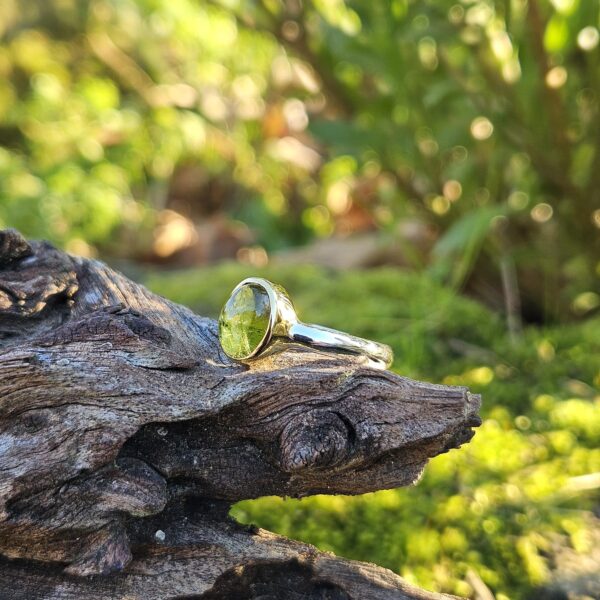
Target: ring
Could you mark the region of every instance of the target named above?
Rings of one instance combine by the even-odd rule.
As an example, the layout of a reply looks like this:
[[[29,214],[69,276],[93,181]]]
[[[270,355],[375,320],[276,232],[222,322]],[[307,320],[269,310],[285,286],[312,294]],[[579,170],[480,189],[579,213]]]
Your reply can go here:
[[[393,351],[389,346],[354,336],[329,328],[300,322],[287,292],[283,287],[262,278],[247,278],[236,286],[222,309],[219,319],[219,340],[224,351],[230,358],[241,361],[251,360],[290,343],[308,346],[319,350],[362,355],[368,358],[374,367],[388,368],[393,360]]]

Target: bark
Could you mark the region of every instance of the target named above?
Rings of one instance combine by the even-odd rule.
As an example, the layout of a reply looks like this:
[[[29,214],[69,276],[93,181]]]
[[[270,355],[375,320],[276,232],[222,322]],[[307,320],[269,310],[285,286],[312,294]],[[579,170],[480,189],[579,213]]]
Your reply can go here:
[[[271,494],[297,497],[318,493],[355,494],[413,484],[430,458],[467,442],[478,424],[480,399],[465,389],[419,382],[368,367],[359,357],[321,353],[295,346],[245,365],[231,361],[220,351],[215,322],[155,295],[97,261],[69,256],[42,242],[28,242],[12,229],[0,233],[0,599],[26,599],[304,598],[442,598],[413,587],[386,569],[333,557],[306,545],[232,522],[227,515],[232,502]]]

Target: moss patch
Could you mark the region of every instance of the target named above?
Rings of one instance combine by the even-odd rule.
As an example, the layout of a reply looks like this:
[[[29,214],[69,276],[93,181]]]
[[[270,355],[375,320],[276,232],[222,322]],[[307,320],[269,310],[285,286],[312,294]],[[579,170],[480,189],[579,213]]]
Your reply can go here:
[[[225,264],[217,268],[149,277],[146,282],[156,292],[188,305],[200,313],[216,317],[232,288],[245,276],[262,276],[286,286],[301,318],[392,345],[396,355],[393,370],[415,378],[465,385],[482,394],[484,423],[470,444],[433,460],[418,487],[380,492],[357,497],[320,496],[298,500],[268,498],[240,503],[233,508],[234,516],[347,557],[383,564],[425,588],[466,595],[471,591],[464,575],[473,568],[499,598],[525,598],[532,588],[548,580],[553,544],[568,544],[578,552],[589,551],[589,512],[600,503],[599,490],[581,485],[585,475],[600,472],[600,319],[554,328],[528,328],[517,345],[510,342],[501,317],[420,275],[385,269],[362,272],[331,273],[314,267],[271,267],[260,270]]]

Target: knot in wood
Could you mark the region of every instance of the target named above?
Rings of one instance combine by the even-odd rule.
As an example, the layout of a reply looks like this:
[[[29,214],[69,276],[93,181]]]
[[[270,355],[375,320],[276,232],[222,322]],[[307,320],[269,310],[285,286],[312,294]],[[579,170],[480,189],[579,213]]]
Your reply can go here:
[[[32,248],[23,236],[17,231],[13,229],[8,229],[0,231],[0,266],[4,266],[33,254]]]
[[[290,473],[308,469],[329,468],[345,461],[350,453],[354,434],[353,427],[337,413],[325,410],[314,410],[310,412],[297,415],[286,425],[280,436],[281,465],[283,470]]]

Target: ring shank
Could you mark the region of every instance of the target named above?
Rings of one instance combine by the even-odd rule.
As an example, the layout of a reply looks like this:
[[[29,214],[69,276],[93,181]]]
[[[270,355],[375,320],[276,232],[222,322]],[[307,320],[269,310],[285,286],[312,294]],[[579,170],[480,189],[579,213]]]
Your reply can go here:
[[[291,324],[288,331],[288,337],[294,342],[326,350],[337,350],[357,354],[365,355],[379,365],[383,364],[385,368],[389,367],[393,360],[393,351],[388,345],[375,342],[351,335],[343,332],[313,324],[298,323]]]

